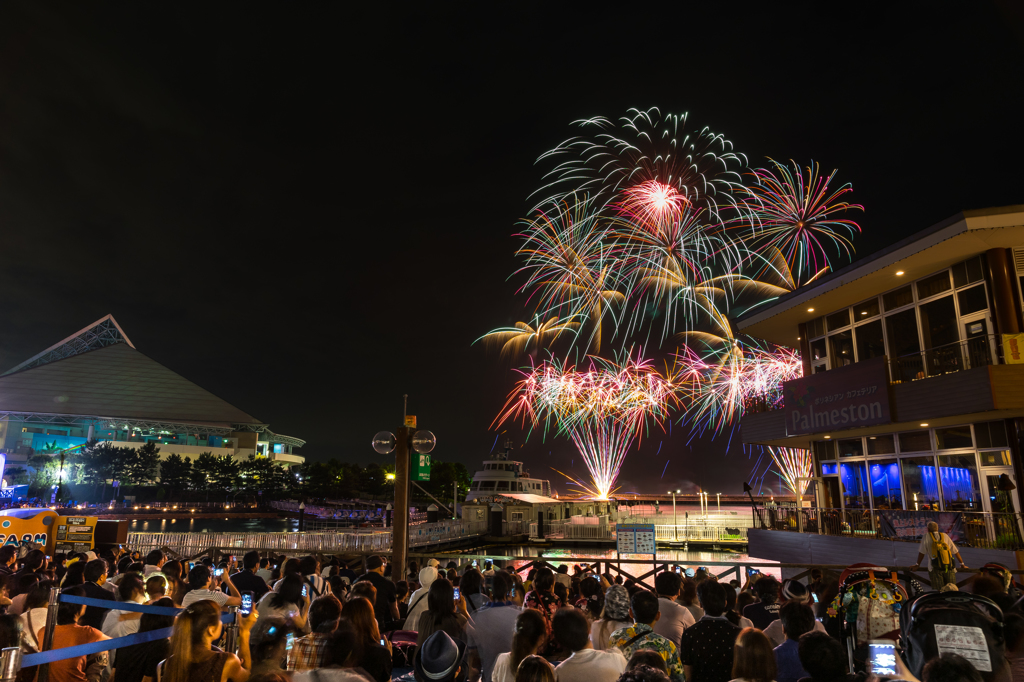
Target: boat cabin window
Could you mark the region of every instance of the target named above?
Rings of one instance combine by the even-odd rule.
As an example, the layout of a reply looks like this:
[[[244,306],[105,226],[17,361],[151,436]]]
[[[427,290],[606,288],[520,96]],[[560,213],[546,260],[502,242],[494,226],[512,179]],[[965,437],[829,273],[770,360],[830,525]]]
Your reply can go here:
[[[480,481],[480,490],[494,490],[495,485],[495,481]]]
[[[501,491],[509,491],[509,481],[498,481],[496,490]]]

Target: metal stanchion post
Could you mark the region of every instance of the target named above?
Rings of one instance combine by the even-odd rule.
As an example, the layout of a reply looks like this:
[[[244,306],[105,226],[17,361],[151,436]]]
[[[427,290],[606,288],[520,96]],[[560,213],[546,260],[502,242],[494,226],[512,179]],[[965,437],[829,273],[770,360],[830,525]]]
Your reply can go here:
[[[225,628],[224,650],[229,653],[237,654],[238,642],[238,634],[237,615],[238,607],[234,606],[229,606],[227,610],[231,617],[231,621]]]
[[[15,682],[21,667],[21,663],[22,653],[19,647],[12,647],[0,650],[0,682]]]
[[[47,618],[42,645],[42,651],[47,651],[51,649],[53,644],[54,633],[57,621],[57,612],[59,605],[60,588],[51,588],[47,609]],[[48,682],[49,674],[48,664],[44,664],[39,667],[37,682]]]

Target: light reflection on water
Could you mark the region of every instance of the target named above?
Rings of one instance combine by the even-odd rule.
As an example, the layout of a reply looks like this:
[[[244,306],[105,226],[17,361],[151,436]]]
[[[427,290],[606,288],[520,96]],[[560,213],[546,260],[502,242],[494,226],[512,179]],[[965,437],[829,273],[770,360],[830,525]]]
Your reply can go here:
[[[509,561],[516,568],[523,567],[542,553],[544,559],[553,565],[581,563],[584,558],[609,560],[614,563],[616,556],[615,548],[599,547],[541,547],[529,545],[518,545],[501,547],[490,546],[483,550],[467,550],[461,556],[486,557],[523,557]],[[656,556],[657,562],[678,563],[685,568],[697,568],[713,562],[753,562],[769,564],[778,563],[751,557],[744,552],[686,549],[660,549]],[[648,555],[622,555],[622,559],[640,560],[644,563],[620,564],[622,572],[639,577],[653,568],[653,559]],[[781,569],[765,567],[757,570],[781,579]],[[729,566],[707,566],[714,574],[721,574],[729,570]],[[464,561],[459,555],[446,555],[460,564]],[[727,577],[731,579],[736,576],[732,574]]]
[[[298,527],[298,520],[287,518],[235,518],[231,519],[166,519],[132,520],[129,525],[129,532],[161,533],[192,532],[223,533],[228,532],[277,532],[296,531]]]
[[[297,531],[298,527],[297,519],[279,518],[255,518],[251,519],[221,519],[133,520],[129,526],[129,532],[167,533],[182,532],[274,532]],[[462,561],[464,556],[482,558],[488,556],[523,557],[512,561],[515,567],[524,566],[542,553],[545,559],[556,566],[562,563],[577,563],[584,558],[599,558],[605,560],[613,560],[617,557],[614,548],[602,547],[561,547],[524,545],[496,546],[490,545],[485,548],[464,550],[461,554],[438,553],[438,559]],[[696,568],[708,562],[731,562],[762,561],[739,551],[694,549],[673,549],[663,548],[658,551],[656,559],[660,562],[679,563],[688,568]],[[652,564],[649,556],[632,555],[627,558],[647,561],[640,564],[621,564],[622,571],[634,576],[639,576],[651,570]],[[781,578],[781,569],[762,568],[762,572]],[[714,573],[721,573],[727,570],[726,566],[710,567]]]

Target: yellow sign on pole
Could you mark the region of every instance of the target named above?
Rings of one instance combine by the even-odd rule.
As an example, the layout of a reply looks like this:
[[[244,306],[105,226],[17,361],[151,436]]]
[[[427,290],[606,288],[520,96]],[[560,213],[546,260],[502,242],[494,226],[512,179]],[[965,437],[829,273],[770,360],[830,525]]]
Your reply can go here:
[[[417,428],[417,417],[414,415],[407,415],[405,418],[405,426],[409,428]]]
[[[1006,364],[1024,364],[1024,334],[1003,334],[1003,343],[1004,357]]]

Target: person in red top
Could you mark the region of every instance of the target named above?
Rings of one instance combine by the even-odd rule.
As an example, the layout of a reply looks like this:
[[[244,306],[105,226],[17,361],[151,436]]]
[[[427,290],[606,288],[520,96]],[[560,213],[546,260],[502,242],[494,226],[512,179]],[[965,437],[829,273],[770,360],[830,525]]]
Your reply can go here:
[[[86,606],[61,601],[57,611],[57,624],[55,628],[52,649],[59,649],[110,639],[94,627],[79,625],[78,621],[85,612]],[[104,678],[108,664],[108,651],[49,663],[49,677],[52,682],[98,682]],[[63,591],[62,596],[85,597],[85,590],[80,586],[74,586]],[[44,641],[45,628],[41,628],[36,636],[39,643]]]

